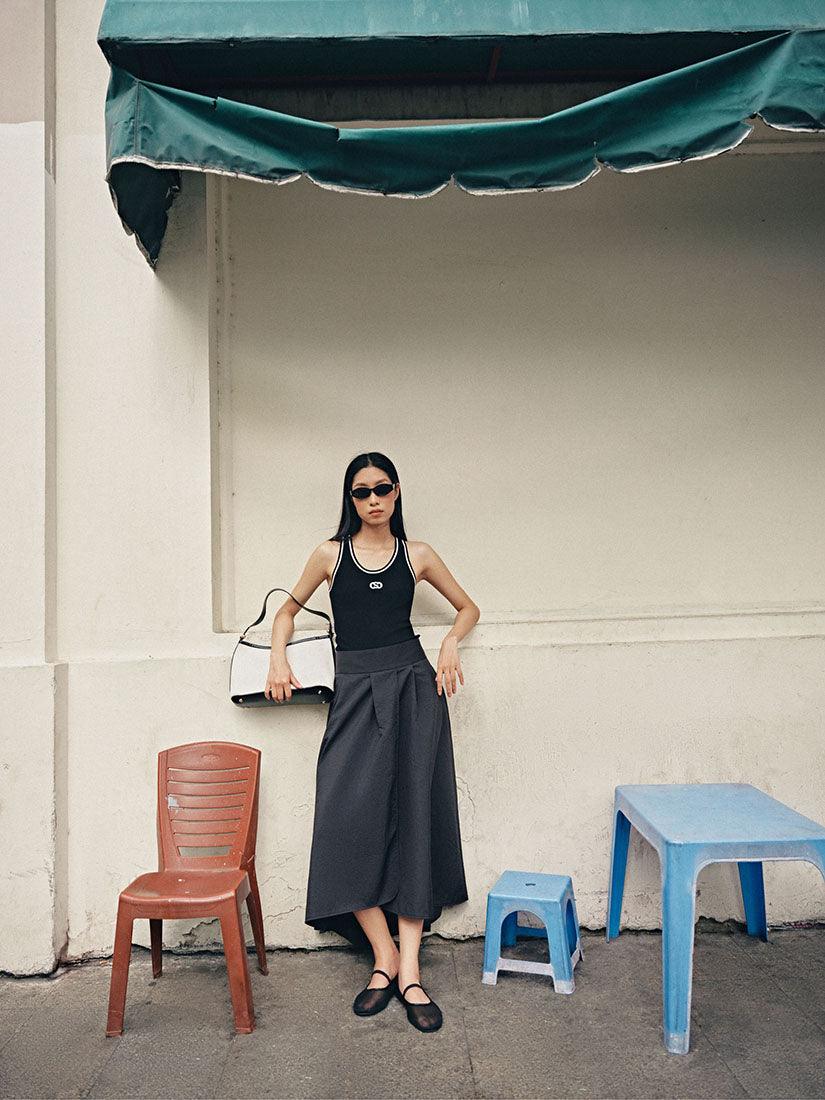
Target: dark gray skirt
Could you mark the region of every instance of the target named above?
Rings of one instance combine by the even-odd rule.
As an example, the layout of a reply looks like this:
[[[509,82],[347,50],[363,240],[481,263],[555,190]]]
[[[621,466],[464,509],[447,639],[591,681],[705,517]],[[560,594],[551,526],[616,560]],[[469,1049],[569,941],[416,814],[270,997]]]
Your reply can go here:
[[[370,945],[352,911],[381,905],[392,933],[397,934],[399,915],[423,919],[426,932],[444,907],[468,900],[461,845],[451,729],[446,692],[438,695],[433,667],[417,637],[384,647],[336,652],[335,690],[317,760],[315,812],[308,878],[305,922],[320,931],[334,930],[361,949]]]

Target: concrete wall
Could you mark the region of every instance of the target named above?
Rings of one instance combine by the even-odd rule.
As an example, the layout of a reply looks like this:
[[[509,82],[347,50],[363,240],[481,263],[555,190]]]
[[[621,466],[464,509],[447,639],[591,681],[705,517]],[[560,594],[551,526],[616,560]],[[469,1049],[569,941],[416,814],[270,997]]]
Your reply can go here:
[[[343,466],[357,449],[384,448],[400,466],[409,536],[432,542],[483,609],[482,621],[462,645],[466,686],[451,703],[470,902],[444,914],[437,930],[458,937],[482,932],[486,889],[505,866],[572,873],[583,924],[603,926],[613,786],[623,781],[750,781],[814,817],[825,818],[823,563],[819,551],[825,466],[819,442],[825,393],[819,362],[823,211],[818,201],[823,143],[774,133],[710,161],[626,176],[605,172],[574,192],[492,198],[448,190],[421,202],[339,195],[302,182],[279,187],[185,177],[156,275],[118,223],[104,180],[103,104],[108,70],[95,44],[100,2],[57,7],[56,193],[43,183],[46,118],[1,121],[4,177],[28,164],[10,222],[29,226],[6,301],[15,341],[4,427],[4,504],[20,521],[3,546],[2,634],[4,883],[12,899],[0,936],[0,968],[24,973],[111,950],[118,889],[155,864],[154,799],[156,752],[201,737],[243,741],[265,752],[258,857],[268,943],[305,946],[332,942],[302,924],[321,708],[238,712],[227,699],[228,663],[239,628],[255,617],[264,590],[294,580],[310,548],[334,529]],[[768,866],[769,920],[825,919],[825,885],[808,865]],[[636,928],[659,923],[658,869],[651,851],[633,842],[625,919]],[[710,867],[700,877],[699,913],[743,917],[732,867]],[[420,588],[413,618],[432,657],[451,618],[449,604]],[[167,945],[218,943],[215,926],[168,922]]]
[[[306,182],[277,186],[221,179],[214,223],[222,262],[216,324],[224,482],[221,510],[226,628],[241,628],[254,617],[264,577],[297,575],[312,541],[335,533],[345,460],[360,449],[385,449],[399,467],[410,537],[431,541],[484,610],[484,623],[545,622],[563,613],[633,618],[641,613],[697,614],[822,606],[825,568],[818,535],[825,527],[825,472],[821,441],[825,402],[822,374],[822,156],[728,155],[658,171],[625,174],[603,171],[586,186],[552,194],[475,196],[451,187],[426,200],[384,200],[323,190]],[[422,585],[419,615],[444,623],[444,600]]]
[[[0,412],[0,510],[4,518],[0,550],[0,829],[3,851],[0,861],[0,894],[4,898],[0,929],[0,968],[26,974],[50,969],[66,938],[65,891],[60,890],[61,861],[55,788],[55,671],[52,648],[54,577],[54,300],[53,267],[55,177],[53,153],[53,6],[28,0],[8,0],[0,9],[0,175],[3,181],[3,200],[0,204],[1,274],[0,321],[3,343]]]

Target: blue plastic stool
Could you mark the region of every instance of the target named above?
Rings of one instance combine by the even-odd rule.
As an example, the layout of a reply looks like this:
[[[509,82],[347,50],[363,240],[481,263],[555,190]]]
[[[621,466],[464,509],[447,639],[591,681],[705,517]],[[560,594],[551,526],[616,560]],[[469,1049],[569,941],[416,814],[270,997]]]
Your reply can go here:
[[[507,970],[547,975],[552,978],[555,992],[573,994],[575,986],[573,975],[574,966],[583,957],[572,882],[569,876],[506,870],[488,893],[482,983],[496,985],[499,970]],[[501,947],[513,946],[518,936],[526,937],[547,936],[550,964],[502,957]],[[518,912],[530,912],[540,919],[545,927],[541,928],[519,925]]]

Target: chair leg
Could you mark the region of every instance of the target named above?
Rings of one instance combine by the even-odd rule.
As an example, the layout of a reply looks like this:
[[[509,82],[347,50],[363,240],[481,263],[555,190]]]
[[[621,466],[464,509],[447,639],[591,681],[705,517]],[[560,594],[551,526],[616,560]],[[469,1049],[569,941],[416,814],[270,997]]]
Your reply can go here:
[[[106,1032],[106,1036],[117,1036],[122,1035],[132,942],[133,919],[130,910],[120,901],[118,905],[115,939],[110,984],[110,991]]]
[[[630,832],[630,820],[620,811],[615,811],[612,843],[606,936],[607,941],[616,938],[619,934]]]
[[[150,918],[149,922],[150,928],[151,953],[153,977],[156,978],[160,977],[162,973],[162,919]]]
[[[768,935],[764,887],[763,868],[762,863],[758,861],[739,861],[738,867],[748,934],[752,936],[757,936],[767,943]]]
[[[220,917],[230,991],[234,1011],[235,1028],[238,1033],[251,1033],[255,1027],[254,1011],[241,912],[241,903],[237,900],[229,903],[222,911]]]
[[[262,910],[254,863],[250,863],[247,869],[251,889],[246,901],[253,933],[257,956],[259,972],[265,975],[269,973],[266,952]]]
[[[662,923],[664,1038],[666,1048],[670,1053],[683,1054],[688,1052],[689,1045],[695,910],[696,866],[693,854],[682,847],[668,845],[662,854],[663,870]]]

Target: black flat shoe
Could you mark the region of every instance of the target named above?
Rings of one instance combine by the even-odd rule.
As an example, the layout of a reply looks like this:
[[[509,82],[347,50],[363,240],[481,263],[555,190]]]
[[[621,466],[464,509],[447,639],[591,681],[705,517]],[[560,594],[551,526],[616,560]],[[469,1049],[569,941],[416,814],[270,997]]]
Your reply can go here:
[[[423,990],[422,986],[417,981],[407,985],[403,991],[398,990],[398,996],[406,1008],[409,1022],[420,1031],[427,1032],[436,1031],[442,1026],[443,1018],[440,1008],[431,998],[429,1003],[419,1004],[408,1002],[404,995],[408,989],[417,986]]]
[[[360,991],[355,998],[352,1007],[354,1013],[360,1016],[371,1016],[385,1009],[392,997],[397,991],[397,976],[392,978],[382,970],[376,968],[372,973],[379,973],[386,977],[389,983],[387,986],[374,988],[367,987]]]

